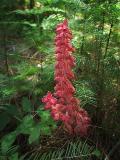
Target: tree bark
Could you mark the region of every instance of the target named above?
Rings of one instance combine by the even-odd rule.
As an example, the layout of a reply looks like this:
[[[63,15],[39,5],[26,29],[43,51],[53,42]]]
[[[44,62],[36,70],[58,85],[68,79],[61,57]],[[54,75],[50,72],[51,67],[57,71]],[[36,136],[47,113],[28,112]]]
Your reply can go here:
[[[32,9],[33,9],[35,5],[35,0],[30,0],[29,6],[31,10]]]
[[[3,36],[3,49],[4,53],[5,63],[4,62],[5,66],[7,75],[9,76],[9,71],[8,58],[7,50],[6,39],[7,39],[6,34],[6,28],[4,26],[4,30],[3,33],[4,31]]]

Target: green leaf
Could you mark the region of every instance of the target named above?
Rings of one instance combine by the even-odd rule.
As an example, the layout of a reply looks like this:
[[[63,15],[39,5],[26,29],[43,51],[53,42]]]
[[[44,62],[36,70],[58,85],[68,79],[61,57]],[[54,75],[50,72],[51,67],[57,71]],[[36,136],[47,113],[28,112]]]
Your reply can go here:
[[[18,153],[13,154],[12,156],[10,156],[9,160],[19,160],[18,157]]]
[[[6,153],[14,142],[16,138],[16,136],[19,134],[15,131],[13,132],[12,132],[9,134],[3,137],[3,138],[1,142],[1,148],[3,153]]]
[[[40,113],[41,121],[41,122],[45,122],[49,121],[51,117],[50,118],[50,114],[49,111],[43,111]]]
[[[41,124],[41,134],[46,135],[51,135],[51,130],[49,126],[45,126]]]
[[[18,106],[11,105],[7,105],[6,107],[5,105],[5,110],[6,112],[14,117],[20,117],[20,113],[17,107]]]
[[[4,129],[7,124],[9,123],[10,119],[9,115],[7,113],[3,112],[1,113],[0,114],[0,131]]]
[[[33,115],[29,115],[25,116],[20,125],[17,129],[18,132],[25,134],[30,134],[30,133],[32,129],[32,127],[33,129],[35,124],[32,116]]]
[[[46,123],[44,124],[50,125],[54,123],[55,123],[52,118],[49,111],[38,110],[37,112],[41,119],[41,123]]]
[[[24,97],[22,100],[22,103],[23,111],[27,112],[31,112],[33,108],[31,103],[29,99],[28,101],[28,98]]]
[[[52,118],[49,111],[38,110],[37,112],[41,119],[40,124],[41,130],[41,134],[50,135],[51,134],[51,130],[52,130],[56,128],[56,124],[54,120]]]
[[[97,149],[96,149],[91,153],[94,155],[99,158],[101,156],[101,152]]]
[[[38,124],[38,125],[31,129],[30,135],[29,138],[29,144],[31,144],[33,142],[37,141],[39,139],[40,133],[40,124]]]
[[[39,139],[40,133],[40,128],[41,128],[40,124],[38,124],[36,125],[33,119],[33,116],[32,115],[29,115],[25,116],[19,127],[18,126],[17,130],[19,133],[28,134],[29,136],[29,144],[31,144],[33,142],[37,141]]]

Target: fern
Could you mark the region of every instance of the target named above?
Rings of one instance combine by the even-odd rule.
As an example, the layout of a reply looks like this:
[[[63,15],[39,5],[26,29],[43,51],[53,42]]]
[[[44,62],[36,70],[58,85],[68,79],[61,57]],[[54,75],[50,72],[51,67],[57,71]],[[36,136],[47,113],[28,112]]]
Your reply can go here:
[[[43,153],[43,154],[38,150],[35,151],[30,155],[29,160],[69,160],[67,159],[73,160],[77,159],[86,160],[90,159],[92,156],[96,156],[99,159],[102,155],[98,149],[96,153],[96,148],[94,146],[90,146],[87,142],[87,140],[84,142],[82,142],[82,141],[78,139],[76,142],[71,142],[73,141],[66,143],[68,144],[65,144],[60,148],[51,149]]]
[[[94,92],[91,88],[88,82],[86,81],[77,81],[76,83],[75,81],[76,93],[77,97],[81,100],[81,106],[83,107],[87,105],[95,105],[96,103],[95,93]]]
[[[18,151],[18,146],[15,145],[15,146],[10,147],[6,153],[3,152],[1,148],[0,149],[0,160],[5,160],[9,158],[9,160],[14,160],[12,159],[18,160],[18,154],[17,149]]]
[[[25,10],[17,10],[12,13],[16,12],[15,13],[17,14],[26,15],[38,15],[48,12],[50,12],[54,13],[52,12],[57,13],[63,13],[64,15],[65,11],[64,10],[57,8],[51,7],[53,8],[47,7],[43,8],[39,9],[41,10],[35,9],[27,10],[29,9]]]

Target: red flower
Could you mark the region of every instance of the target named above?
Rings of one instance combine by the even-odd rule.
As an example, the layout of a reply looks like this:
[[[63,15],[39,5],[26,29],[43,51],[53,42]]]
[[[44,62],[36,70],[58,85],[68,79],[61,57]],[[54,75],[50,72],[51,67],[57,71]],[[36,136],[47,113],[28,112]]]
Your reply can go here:
[[[53,95],[49,92],[47,94],[42,100],[43,103],[46,103],[45,108],[45,109],[49,109],[54,120],[59,120],[63,122],[65,130],[69,132],[70,134],[74,134],[83,136],[87,135],[89,126],[90,124],[90,119],[86,111],[83,109],[79,107],[79,102],[80,103],[78,99],[74,97],[75,89],[70,81],[74,79],[74,74],[71,69],[75,66],[75,59],[72,55],[72,52],[76,50],[75,49],[71,44],[70,42],[72,38],[72,34],[68,27],[68,24],[66,19],[63,23],[58,24],[56,30],[56,35],[57,33],[55,40],[56,50],[55,55],[56,53],[55,75],[56,86],[54,87],[55,91]]]
[[[46,96],[42,98],[42,102],[45,103],[46,103],[45,108],[46,109],[51,109],[52,107],[52,106],[56,105],[57,101],[57,99],[53,97],[51,93],[49,91]]]

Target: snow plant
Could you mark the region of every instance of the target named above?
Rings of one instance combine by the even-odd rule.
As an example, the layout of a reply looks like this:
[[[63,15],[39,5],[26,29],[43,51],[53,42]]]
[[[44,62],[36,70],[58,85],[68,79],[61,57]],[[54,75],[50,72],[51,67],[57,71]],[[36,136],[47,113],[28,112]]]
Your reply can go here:
[[[78,99],[74,97],[75,91],[75,89],[72,84],[71,81],[75,79],[74,73],[72,72],[72,68],[76,67],[75,66],[75,59],[72,55],[72,52],[76,51],[75,50],[71,43],[72,35],[72,34],[69,28],[68,29],[68,24],[67,20],[64,20],[64,22],[57,25],[56,30],[56,36],[55,40],[56,48],[55,57],[56,55],[55,74],[55,80],[56,84],[54,88],[55,92],[54,93],[48,92],[47,95],[42,98],[42,102],[45,103],[45,108],[46,110],[50,110],[52,118],[56,121],[62,121],[64,125],[65,130],[71,134],[83,136],[86,136],[88,132],[88,129],[90,125],[90,119],[87,113],[84,109],[80,107],[80,103]]]

